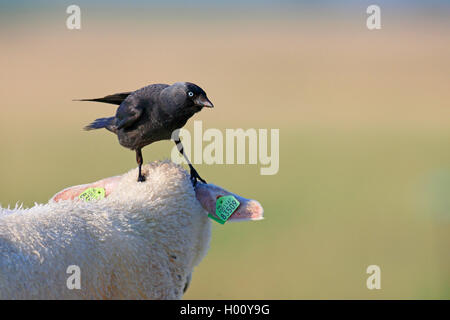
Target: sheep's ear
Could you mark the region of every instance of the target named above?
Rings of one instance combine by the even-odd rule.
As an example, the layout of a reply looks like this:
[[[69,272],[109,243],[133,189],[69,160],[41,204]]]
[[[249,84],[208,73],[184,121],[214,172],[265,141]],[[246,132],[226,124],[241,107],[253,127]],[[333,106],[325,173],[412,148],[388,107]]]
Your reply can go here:
[[[228,191],[222,188],[212,184],[208,184],[198,183],[195,188],[197,198],[201,204],[204,209],[210,214],[217,217],[216,212],[216,202],[218,198],[225,196],[232,195],[239,201],[240,205],[233,214],[229,217],[228,221],[240,221],[259,220],[263,219],[263,209],[259,202],[255,200],[247,199],[235,194]]]
[[[57,202],[63,200],[73,200],[78,199],[81,193],[90,188],[105,188],[105,196],[108,196],[112,191],[121,177],[117,176],[98,181],[94,183],[70,187],[56,194],[50,201],[54,201]]]

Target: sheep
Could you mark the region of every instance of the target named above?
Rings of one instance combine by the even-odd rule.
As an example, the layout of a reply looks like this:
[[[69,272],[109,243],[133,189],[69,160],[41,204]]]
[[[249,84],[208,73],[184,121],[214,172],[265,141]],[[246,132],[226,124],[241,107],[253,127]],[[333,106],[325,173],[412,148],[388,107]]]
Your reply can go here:
[[[57,194],[46,205],[36,205],[29,209],[0,209],[0,299],[181,299],[190,279],[194,267],[198,265],[207,252],[211,236],[211,221],[206,214],[213,213],[216,198],[230,193],[215,185],[199,184],[193,189],[187,172],[180,166],[168,161],[159,161],[143,166],[143,172],[148,179],[145,183],[136,183],[137,168],[121,176],[104,179],[92,184],[68,188]],[[257,201],[244,199],[236,195],[242,204],[229,220],[262,220],[263,209]],[[77,198],[88,187],[103,187],[107,196],[99,200],[86,202]],[[67,286],[73,271],[73,265],[80,271],[80,288]]]

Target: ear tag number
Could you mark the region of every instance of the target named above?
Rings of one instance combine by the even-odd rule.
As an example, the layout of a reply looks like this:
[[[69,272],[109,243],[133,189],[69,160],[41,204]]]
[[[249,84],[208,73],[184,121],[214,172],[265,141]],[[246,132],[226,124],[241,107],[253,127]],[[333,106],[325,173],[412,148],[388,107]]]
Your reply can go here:
[[[217,222],[221,224],[224,224],[229,218],[237,209],[239,207],[240,203],[234,196],[230,195],[228,196],[223,196],[217,199],[216,204],[216,213],[217,217],[212,216],[214,215],[209,214],[208,216]]]

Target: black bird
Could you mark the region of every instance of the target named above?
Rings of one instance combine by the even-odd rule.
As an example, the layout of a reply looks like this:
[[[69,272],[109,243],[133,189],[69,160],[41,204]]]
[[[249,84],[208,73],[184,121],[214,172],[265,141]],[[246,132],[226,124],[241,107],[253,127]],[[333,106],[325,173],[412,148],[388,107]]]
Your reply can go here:
[[[133,92],[125,92],[94,99],[82,99],[76,101],[93,101],[120,105],[114,117],[96,119],[94,122],[84,128],[86,130],[92,130],[104,128],[116,134],[121,145],[136,152],[136,159],[139,166],[138,182],[146,181],[141,171],[143,160],[141,149],[150,144],[157,141],[171,139],[174,131],[183,127],[190,118],[205,107],[213,108],[213,104],[209,100],[205,92],[197,85],[187,82],[177,82],[172,85],[162,84],[152,84]],[[174,136],[174,140],[180,153],[185,157],[190,168],[191,180],[195,187],[197,179],[205,183],[184,153],[182,144],[178,136]]]

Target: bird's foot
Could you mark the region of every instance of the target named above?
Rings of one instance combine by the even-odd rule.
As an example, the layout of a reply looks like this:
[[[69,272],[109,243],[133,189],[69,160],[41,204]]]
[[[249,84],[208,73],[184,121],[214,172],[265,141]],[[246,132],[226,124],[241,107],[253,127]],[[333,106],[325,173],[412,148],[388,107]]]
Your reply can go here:
[[[198,180],[202,181],[201,182],[206,184],[206,181],[199,176],[198,172],[194,169],[192,167],[190,174],[190,179],[194,187],[196,186]]]
[[[137,181],[140,182],[145,182],[146,180],[145,176],[140,174],[138,177]]]

